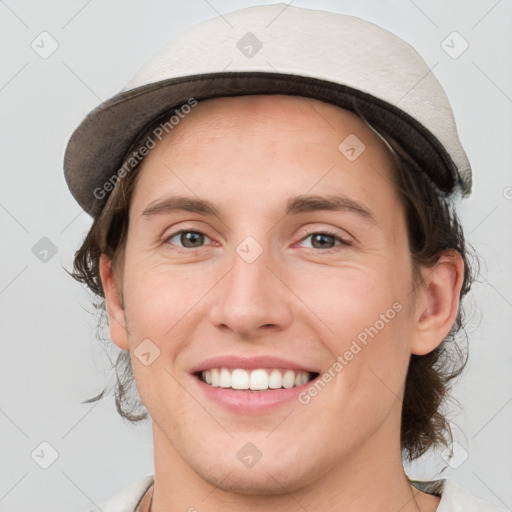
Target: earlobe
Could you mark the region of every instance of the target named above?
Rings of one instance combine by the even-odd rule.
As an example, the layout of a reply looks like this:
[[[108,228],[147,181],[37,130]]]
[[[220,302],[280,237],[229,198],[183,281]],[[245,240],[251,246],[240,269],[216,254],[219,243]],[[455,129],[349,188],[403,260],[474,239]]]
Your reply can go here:
[[[411,352],[416,355],[424,355],[432,351],[443,341],[450,331],[457,317],[460,298],[460,293],[464,277],[464,260],[457,251],[449,250],[444,253],[433,267],[425,268],[423,274],[425,282],[421,292],[421,297],[417,302],[417,308],[415,318],[415,334],[411,342]]]
[[[112,261],[107,255],[103,253],[100,258],[100,276],[105,298],[107,315],[109,327],[110,337],[114,344],[123,350],[129,350],[129,345],[126,325],[123,305],[118,284],[115,279],[114,273],[112,267]]]

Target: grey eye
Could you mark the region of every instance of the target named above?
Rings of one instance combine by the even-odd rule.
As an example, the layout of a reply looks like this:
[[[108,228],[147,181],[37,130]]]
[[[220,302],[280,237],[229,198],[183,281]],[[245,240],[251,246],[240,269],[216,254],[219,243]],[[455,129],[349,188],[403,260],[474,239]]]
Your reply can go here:
[[[322,233],[316,233],[311,235],[310,235],[312,242],[312,246],[315,248],[330,248],[334,247],[335,243],[335,237],[331,235]]]
[[[182,230],[170,236],[167,240],[175,245],[181,246],[185,248],[195,248],[199,247],[203,245],[205,240],[205,235],[200,232],[188,230]],[[173,239],[178,239],[179,243],[174,242]]]

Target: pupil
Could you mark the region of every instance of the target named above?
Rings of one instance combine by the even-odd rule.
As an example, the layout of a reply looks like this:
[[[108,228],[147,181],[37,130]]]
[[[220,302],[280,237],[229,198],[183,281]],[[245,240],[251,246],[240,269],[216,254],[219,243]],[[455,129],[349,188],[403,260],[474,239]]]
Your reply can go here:
[[[201,244],[196,242],[202,242],[202,234],[195,232],[186,232],[181,234],[181,243],[186,247],[195,247]],[[188,245],[191,241],[192,245]]]
[[[329,238],[332,242],[332,236],[323,234],[318,234],[313,236],[313,245],[315,248],[315,240],[317,240],[321,241],[320,244],[320,248],[325,248],[325,241],[327,240],[328,245],[329,243]]]

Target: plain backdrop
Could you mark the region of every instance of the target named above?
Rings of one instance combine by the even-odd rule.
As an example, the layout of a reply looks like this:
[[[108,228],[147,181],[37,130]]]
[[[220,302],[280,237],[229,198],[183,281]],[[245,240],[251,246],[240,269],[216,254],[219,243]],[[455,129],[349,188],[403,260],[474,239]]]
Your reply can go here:
[[[118,417],[112,397],[91,405],[80,402],[97,394],[111,375],[109,359],[116,351],[105,352],[95,337],[96,323],[90,295],[65,272],[91,223],[70,194],[63,177],[62,160],[68,138],[81,119],[101,101],[115,94],[152,53],[179,31],[200,20],[246,6],[275,2],[220,0],[157,1],[127,0],[78,0],[54,1],[0,0],[0,78],[1,160],[0,207],[1,247],[0,274],[1,353],[0,390],[0,511],[84,511],[154,471],[150,422],[130,426]],[[425,0],[363,1],[295,0],[293,5],[356,15],[385,27],[412,44],[421,54],[445,88],[454,109],[461,139],[474,169],[474,193],[459,206],[467,238],[482,258],[482,273],[468,300],[470,362],[453,393],[459,404],[451,403],[449,411],[456,440],[457,461],[447,464],[440,452],[411,465],[408,474],[420,478],[452,477],[475,495],[508,509],[512,507],[512,217],[512,3],[508,0]],[[57,43],[57,49],[45,59],[32,46],[45,36],[47,52]],[[442,43],[450,36],[459,51],[467,42],[468,48],[455,59]]]

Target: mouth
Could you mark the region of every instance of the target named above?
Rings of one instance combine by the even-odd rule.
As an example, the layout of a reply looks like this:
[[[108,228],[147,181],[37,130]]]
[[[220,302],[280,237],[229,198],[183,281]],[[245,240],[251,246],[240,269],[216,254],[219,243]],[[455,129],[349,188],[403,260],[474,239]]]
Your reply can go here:
[[[297,399],[298,395],[319,378],[318,370],[320,366],[314,367],[304,365],[300,362],[272,355],[238,353],[240,354],[220,354],[202,361],[188,371],[197,384],[197,389],[208,402],[220,407],[238,419],[242,416],[263,417],[276,413],[283,407],[289,407]]]
[[[222,388],[240,391],[251,392],[256,392],[269,391],[283,389],[289,389],[301,386],[318,377],[319,373],[310,371],[276,368],[256,368],[251,370],[240,368],[215,367],[193,373],[200,380],[213,388]]]

